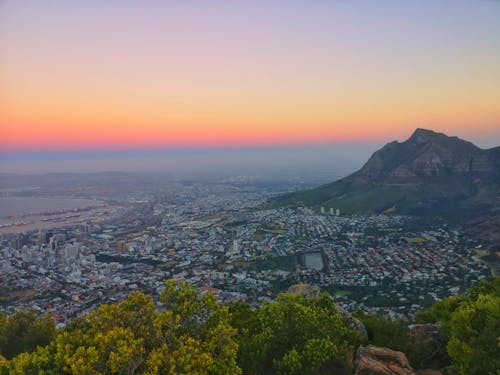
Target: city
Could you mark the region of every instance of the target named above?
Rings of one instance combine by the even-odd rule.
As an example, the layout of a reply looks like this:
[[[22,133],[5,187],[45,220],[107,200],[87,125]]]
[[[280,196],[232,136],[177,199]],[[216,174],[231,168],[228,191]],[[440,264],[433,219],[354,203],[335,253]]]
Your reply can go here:
[[[154,296],[159,295],[167,278],[189,282],[201,290],[213,292],[223,304],[240,300],[258,306],[264,301],[271,301],[292,285],[302,283],[317,285],[334,296],[337,303],[352,312],[361,309],[369,313],[377,312],[414,319],[416,312],[447,296],[462,293],[471,285],[491,274],[488,265],[479,258],[481,244],[445,224],[429,228],[422,226],[412,217],[399,215],[343,215],[340,209],[275,208],[266,203],[275,194],[274,187],[264,187],[244,181],[217,183],[171,183],[139,192],[125,192],[102,206],[103,194],[99,199],[101,210],[64,226],[56,219],[57,228],[48,229],[46,224],[55,216],[52,211],[39,215],[45,227],[25,233],[3,234],[1,242],[0,255],[1,310],[9,313],[27,307],[51,314],[61,328],[73,318],[87,313],[107,302],[120,302],[131,292],[138,289]]]
[[[244,375],[500,375],[500,12],[499,1],[131,1],[27,1],[3,0],[0,9],[0,375],[51,374]]]

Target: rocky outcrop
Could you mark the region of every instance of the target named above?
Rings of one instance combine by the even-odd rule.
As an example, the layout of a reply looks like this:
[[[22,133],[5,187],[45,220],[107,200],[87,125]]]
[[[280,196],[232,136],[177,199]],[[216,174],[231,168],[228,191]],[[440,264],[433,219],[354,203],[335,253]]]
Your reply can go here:
[[[422,183],[422,178],[468,174],[477,177],[485,173],[493,173],[498,174],[498,161],[495,149],[489,150],[480,149],[470,142],[454,137],[449,137],[444,134],[424,129],[417,129],[409,139],[404,142],[391,142],[373,155],[360,171],[360,175],[379,182]]]
[[[354,317],[346,310],[341,306],[337,304],[337,308],[339,312],[339,313],[343,318],[347,320],[349,328],[356,332],[361,340],[362,341],[366,341],[368,338],[368,334],[366,329],[363,323],[358,319]]]
[[[450,358],[448,357],[446,349],[447,339],[442,331],[439,323],[435,323],[431,324],[415,324],[409,326],[408,339],[411,349],[411,360],[414,361],[422,366],[433,368],[438,368],[446,366],[450,364]]]
[[[354,366],[355,371],[353,375],[415,375],[414,371],[410,365],[404,353],[381,347],[377,347],[372,345],[360,346],[357,351]]]
[[[309,284],[303,283],[298,283],[300,284],[295,284],[289,287],[290,288],[286,292],[290,294],[294,294],[307,298],[316,298],[320,296],[321,294],[321,289],[317,286]]]
[[[440,324],[438,323],[428,324],[418,324],[410,325],[408,335],[409,341],[415,343],[419,343],[427,345],[437,345],[441,339],[442,335],[440,329]]]

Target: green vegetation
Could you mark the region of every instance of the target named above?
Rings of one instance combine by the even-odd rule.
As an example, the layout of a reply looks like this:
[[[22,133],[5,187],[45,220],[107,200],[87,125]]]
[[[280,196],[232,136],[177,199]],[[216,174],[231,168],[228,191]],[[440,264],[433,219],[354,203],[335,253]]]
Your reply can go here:
[[[476,255],[476,256],[481,257],[488,257],[490,255],[490,251],[483,249],[475,249],[474,251]]]
[[[397,228],[387,227],[378,227],[377,229],[379,232],[394,233],[398,231],[398,229]]]
[[[260,309],[252,309],[248,303],[236,303],[226,307],[220,306],[211,293],[201,294],[190,285],[168,280],[160,298],[162,309],[156,309],[152,298],[136,291],[120,304],[103,305],[96,311],[75,320],[65,328],[57,331],[49,316],[40,316],[32,311],[23,311],[10,316],[0,315],[0,353],[9,360],[0,362],[0,374],[290,374],[351,374],[355,350],[362,340],[351,328],[351,318],[342,316],[330,296],[306,285],[294,288],[295,294],[281,294],[274,303],[264,303]],[[431,340],[416,339],[410,333],[407,321],[358,312],[354,315],[364,323],[368,334],[367,343],[405,352],[414,368],[439,368],[451,364],[452,374],[498,374],[500,369],[500,277],[491,281],[483,281],[473,287],[468,295],[450,297],[433,305],[431,309],[420,312],[417,317],[420,323],[440,322],[441,328]]]
[[[255,232],[250,238],[250,240],[255,241],[263,241],[265,237],[263,234]]]
[[[287,294],[279,296],[276,302],[271,304],[264,304],[259,310],[252,310],[248,304],[240,303],[232,305],[230,309],[232,314],[231,324],[237,328],[239,333],[237,339],[239,346],[238,361],[245,374],[306,374],[329,373],[349,373],[355,348],[359,342],[359,338],[356,333],[348,328],[348,324],[340,315],[334,302],[327,293],[318,297],[308,298],[298,295]]]
[[[408,321],[401,319],[393,319],[376,314],[366,314],[361,311],[359,311],[354,314],[364,324],[368,334],[368,343],[378,346],[386,347],[395,350],[404,352],[412,366],[417,369],[432,368],[440,368],[450,364],[450,360],[446,352],[446,342],[444,337],[441,333],[432,339],[421,342],[411,340],[409,333]]]
[[[459,374],[500,374],[500,278],[496,276],[492,282],[483,280],[472,288],[469,296],[462,296],[450,297],[442,301],[435,303],[431,309],[419,313],[418,320],[424,322],[439,321],[447,340],[447,351],[453,362],[453,366]]]
[[[208,294],[202,295],[190,286],[169,281],[160,298],[165,307],[165,311],[156,311],[152,298],[139,292],[133,293],[121,304],[103,305],[96,311],[76,320],[64,330],[60,330],[48,346],[40,347],[30,353],[23,353],[8,362],[0,362],[0,374],[133,374],[137,373],[150,374],[237,374],[242,373],[236,362],[237,345],[234,337],[236,330],[229,325],[228,309],[217,305],[214,295]]]
[[[427,241],[425,240],[427,239],[420,237],[406,237],[404,238],[403,238],[407,243],[412,244],[419,244]]]
[[[280,225],[276,224],[267,224],[269,225],[264,225],[260,228],[255,231],[251,238],[252,240],[256,241],[260,241],[269,236],[270,235],[282,235],[288,232],[287,231],[287,230],[281,227]]]
[[[24,310],[9,316],[0,313],[0,352],[5,358],[10,359],[20,353],[32,351],[38,346],[43,346],[50,343],[55,334],[55,325],[49,315],[39,316],[34,310]]]
[[[275,270],[279,269],[284,270],[294,270],[297,266],[297,260],[296,256],[292,255],[282,256],[263,259],[254,261],[255,262],[246,263],[245,269],[260,271],[263,270]]]
[[[405,352],[408,348],[408,322],[401,319],[393,319],[376,314],[367,314],[361,311],[352,314],[364,324],[368,334],[368,342],[374,345],[387,347],[396,350]]]

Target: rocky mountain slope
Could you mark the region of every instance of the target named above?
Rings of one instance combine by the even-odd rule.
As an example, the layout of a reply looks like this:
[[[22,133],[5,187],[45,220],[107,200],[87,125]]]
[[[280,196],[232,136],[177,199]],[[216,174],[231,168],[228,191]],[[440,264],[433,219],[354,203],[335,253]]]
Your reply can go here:
[[[282,196],[277,203],[281,205],[296,205],[323,206],[327,208],[338,208],[347,213],[371,213],[390,212],[416,214],[468,215],[472,217],[480,213],[490,213],[500,208],[500,147],[489,149],[482,149],[467,141],[425,129],[417,129],[409,139],[403,142],[392,142],[375,152],[360,170],[338,181],[307,191]]]

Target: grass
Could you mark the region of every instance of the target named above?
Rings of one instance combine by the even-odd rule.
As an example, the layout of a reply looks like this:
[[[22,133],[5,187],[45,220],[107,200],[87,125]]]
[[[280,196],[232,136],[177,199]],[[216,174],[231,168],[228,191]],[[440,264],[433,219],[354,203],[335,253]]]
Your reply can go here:
[[[422,243],[426,241],[426,239],[422,237],[405,237],[404,239],[407,243],[412,244],[417,244]]]
[[[477,256],[483,258],[481,257],[486,257],[490,255],[490,252],[488,250],[482,249],[475,249],[474,251],[476,255]]]
[[[351,294],[351,292],[346,290],[337,290],[339,291],[335,291],[335,296],[340,297],[342,297],[347,296]]]
[[[294,270],[297,265],[297,258],[292,255],[287,256],[283,256],[258,260],[254,262],[248,263],[248,268],[254,270],[260,271],[261,270],[274,270],[278,269],[287,270]]]
[[[257,233],[253,234],[250,238],[250,240],[255,241],[260,241],[264,240],[264,236],[262,234],[258,234]]]
[[[281,235],[286,233],[288,232],[284,229],[275,229],[273,230],[272,230],[267,231],[273,234]]]

